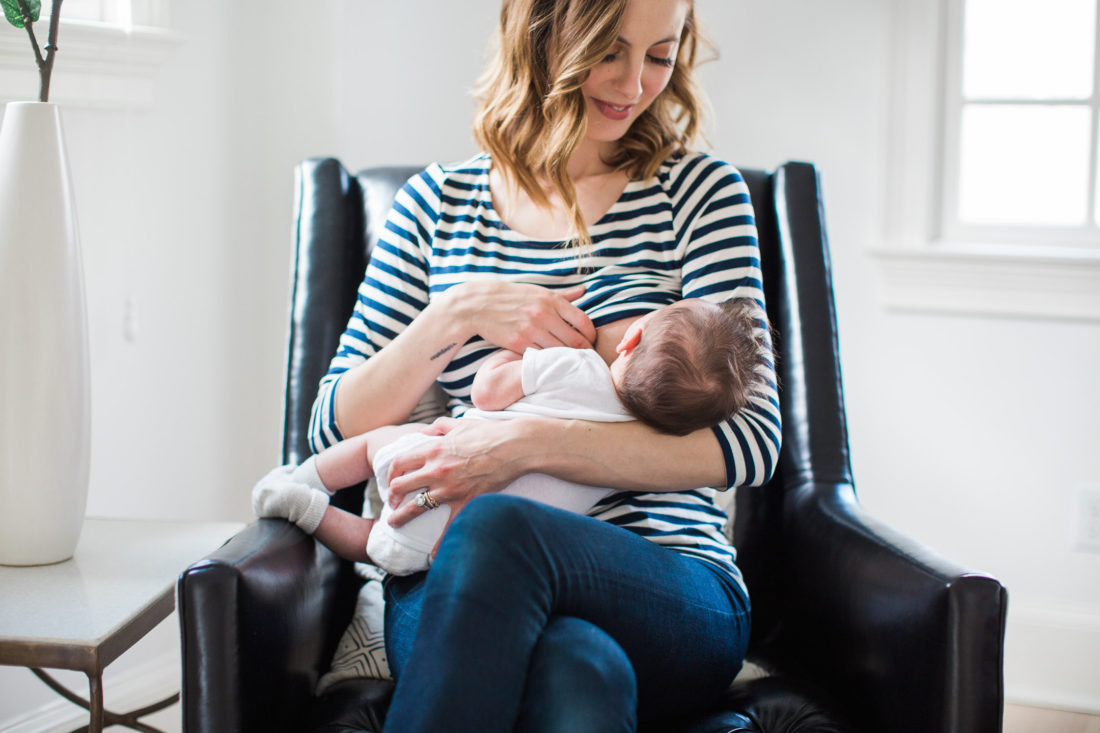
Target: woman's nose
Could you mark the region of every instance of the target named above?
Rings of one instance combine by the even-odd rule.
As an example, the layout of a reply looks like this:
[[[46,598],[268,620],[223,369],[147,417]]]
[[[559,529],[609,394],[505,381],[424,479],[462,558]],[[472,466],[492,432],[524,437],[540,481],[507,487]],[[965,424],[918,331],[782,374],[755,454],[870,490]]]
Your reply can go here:
[[[616,91],[623,95],[627,99],[632,101],[636,100],[640,97],[642,90],[642,79],[643,64],[640,62],[629,61],[621,67],[620,72],[615,79],[615,85]]]

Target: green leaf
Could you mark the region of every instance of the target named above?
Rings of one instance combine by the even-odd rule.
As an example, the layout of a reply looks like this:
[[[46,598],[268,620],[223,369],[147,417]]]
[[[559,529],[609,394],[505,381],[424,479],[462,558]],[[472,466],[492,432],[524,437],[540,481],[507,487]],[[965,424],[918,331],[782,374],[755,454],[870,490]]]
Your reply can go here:
[[[24,28],[24,22],[23,13],[20,7],[20,0],[0,0],[0,4],[3,8],[5,16],[12,25],[18,28]],[[38,22],[41,9],[41,0],[22,0],[22,4],[26,6],[31,22]]]

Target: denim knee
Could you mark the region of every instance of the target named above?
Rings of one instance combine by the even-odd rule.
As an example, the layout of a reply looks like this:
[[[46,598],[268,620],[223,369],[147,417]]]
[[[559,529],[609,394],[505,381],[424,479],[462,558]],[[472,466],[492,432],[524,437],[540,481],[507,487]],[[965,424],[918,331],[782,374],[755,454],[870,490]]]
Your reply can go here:
[[[437,560],[453,555],[463,555],[467,563],[481,554],[486,558],[498,558],[502,551],[520,550],[531,538],[529,517],[533,511],[538,511],[542,506],[528,499],[494,493],[476,497],[457,515],[445,533],[439,549]]]
[[[448,529],[445,538],[453,535],[498,536],[512,533],[523,520],[524,516],[533,509],[537,509],[539,505],[528,499],[505,494],[491,493],[476,497],[457,515]]]
[[[609,635],[593,624],[574,617],[553,617],[540,637],[532,658],[517,731],[524,733],[612,733],[635,730],[637,710],[637,685],[633,668],[625,652]]]

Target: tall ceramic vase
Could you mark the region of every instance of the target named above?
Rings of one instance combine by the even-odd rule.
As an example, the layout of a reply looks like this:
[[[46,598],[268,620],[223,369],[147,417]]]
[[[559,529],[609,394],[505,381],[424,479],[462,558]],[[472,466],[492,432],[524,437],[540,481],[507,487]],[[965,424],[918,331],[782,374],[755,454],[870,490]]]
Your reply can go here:
[[[0,565],[35,565],[61,562],[74,554],[85,514],[90,454],[90,384],[85,290],[69,171],[58,107],[47,103],[8,103],[0,130]]]

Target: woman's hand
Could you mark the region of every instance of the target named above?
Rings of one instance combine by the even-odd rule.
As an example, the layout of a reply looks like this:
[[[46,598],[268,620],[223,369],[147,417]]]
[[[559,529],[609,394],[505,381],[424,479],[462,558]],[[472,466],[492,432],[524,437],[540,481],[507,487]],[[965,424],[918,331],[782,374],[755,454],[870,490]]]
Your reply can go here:
[[[428,491],[434,500],[451,506],[451,521],[476,495],[499,491],[527,471],[523,462],[514,456],[523,451],[513,451],[517,421],[460,420],[449,418],[440,418],[423,430],[426,434],[442,436],[441,440],[405,452],[395,458],[390,469],[389,504],[396,509],[389,522],[397,528],[430,509],[418,506],[412,501],[397,509],[407,495]]]
[[[556,291],[541,286],[493,279],[472,281],[457,285],[447,291],[454,308],[460,311],[471,328],[487,342],[520,354],[528,347],[541,348],[560,346],[576,348],[591,348],[596,340],[596,329],[587,315],[571,302],[584,295],[585,289],[583,285]]]

